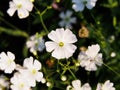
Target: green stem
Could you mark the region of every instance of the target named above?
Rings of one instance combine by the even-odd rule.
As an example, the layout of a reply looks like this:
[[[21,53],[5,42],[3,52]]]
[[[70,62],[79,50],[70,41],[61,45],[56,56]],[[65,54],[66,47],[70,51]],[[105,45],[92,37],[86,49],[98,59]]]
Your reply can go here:
[[[13,25],[1,17],[0,16],[0,20],[6,24],[7,25],[14,29],[19,29]]]
[[[40,16],[40,20],[43,27],[46,33],[50,33],[49,32],[44,22],[42,17],[42,13],[40,13],[40,12],[34,5],[35,10],[36,10],[38,15]],[[44,11],[44,13],[45,13],[45,12]]]
[[[41,14],[39,12],[41,22],[43,27],[47,34],[48,33],[50,32],[48,31],[46,26],[47,25],[45,25]]]
[[[70,68],[68,68],[68,70],[74,78],[75,79],[77,79],[73,72],[72,72]]]
[[[117,75],[120,77],[120,74],[107,65],[108,64],[103,63],[104,67],[105,66],[112,71]]]
[[[47,10],[53,8],[51,6],[47,6],[47,7],[41,14],[41,15],[45,14]]]

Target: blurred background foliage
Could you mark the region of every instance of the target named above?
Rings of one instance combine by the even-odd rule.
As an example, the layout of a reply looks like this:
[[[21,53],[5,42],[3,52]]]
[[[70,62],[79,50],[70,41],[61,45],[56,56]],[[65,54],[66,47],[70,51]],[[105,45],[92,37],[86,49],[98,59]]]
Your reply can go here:
[[[74,16],[78,17],[77,18],[77,23],[73,25],[73,31],[76,35],[79,41],[76,44],[78,48],[74,55],[75,59],[77,59],[77,57],[80,51],[79,48],[83,46],[87,48],[89,45],[98,43],[99,44],[101,48],[101,52],[103,53],[103,62],[113,69],[115,71],[119,74],[118,75],[104,65],[101,67],[95,72],[88,72],[83,69],[83,68],[80,67],[75,71],[75,75],[84,83],[88,81],[93,88],[96,88],[96,83],[100,82],[104,82],[104,81],[109,79],[115,84],[116,90],[120,90],[120,39],[119,41],[120,35],[120,11],[119,13],[120,7],[120,0],[97,0],[96,6],[91,10],[86,9],[82,12],[74,12]],[[16,14],[12,17],[9,17],[7,13],[6,12],[9,7],[9,1],[11,0],[0,0],[0,52],[5,51],[5,52],[10,51],[14,53],[16,57],[16,62],[23,64],[22,63],[24,58],[28,57],[28,56],[32,55],[28,50],[26,47],[26,41],[29,37],[37,32],[40,33],[44,30],[41,24],[40,20],[39,15],[36,14],[35,9],[31,12],[29,17],[25,19],[19,19]],[[45,14],[43,14],[43,19],[49,31],[54,30],[59,27],[58,23],[60,20],[59,15],[61,11],[72,10],[72,5],[71,0],[55,0],[58,1],[57,5],[59,6],[60,10],[59,10],[52,8],[47,10]],[[35,0],[34,5],[41,11],[45,10],[47,6],[51,6],[54,1],[52,0]],[[50,55],[46,53],[45,49],[42,53],[39,53],[41,61],[48,70],[46,73],[46,76],[49,72],[49,71],[54,69],[55,68],[50,69],[48,64],[46,64],[47,58]],[[63,87],[64,83],[68,83],[69,82],[61,82],[58,77],[59,77],[59,73],[49,77],[49,80],[52,79],[56,85],[56,87]],[[79,37],[78,33],[83,24],[88,29],[89,33],[89,37],[85,38],[83,38]],[[43,88],[41,89],[36,89],[39,87],[40,88],[41,87],[38,83],[38,87],[37,87],[33,89],[38,90],[44,90]],[[111,57],[112,52],[116,54],[116,56],[115,57]],[[59,88],[54,88],[51,90],[55,90]],[[55,63],[53,67],[56,67]],[[70,77],[69,74],[67,77],[71,78]],[[45,54],[42,56],[40,55]],[[62,86],[60,86],[61,84],[62,83]]]

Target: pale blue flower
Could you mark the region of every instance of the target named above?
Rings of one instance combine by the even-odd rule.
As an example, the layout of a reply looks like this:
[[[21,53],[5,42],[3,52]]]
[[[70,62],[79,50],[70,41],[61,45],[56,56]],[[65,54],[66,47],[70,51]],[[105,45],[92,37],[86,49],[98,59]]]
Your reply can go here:
[[[75,17],[71,17],[73,13],[73,12],[68,10],[64,13],[65,12],[61,12],[59,16],[62,20],[59,22],[59,26],[62,27],[63,27],[67,28],[72,29],[72,25],[70,25],[76,23],[76,18]]]
[[[30,48],[30,52],[32,53],[36,53],[37,51],[42,52],[45,47],[45,42],[43,38],[44,37],[41,37],[37,35],[32,35],[34,36],[31,36],[29,40],[26,42],[27,47]]]
[[[85,7],[85,5],[88,9],[92,9],[95,5],[97,0],[72,0],[73,6],[72,7],[76,12],[81,11],[83,11]]]

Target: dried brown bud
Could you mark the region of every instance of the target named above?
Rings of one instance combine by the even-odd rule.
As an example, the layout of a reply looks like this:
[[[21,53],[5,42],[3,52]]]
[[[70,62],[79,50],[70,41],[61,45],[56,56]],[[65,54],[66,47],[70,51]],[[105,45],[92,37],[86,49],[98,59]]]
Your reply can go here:
[[[88,49],[84,46],[81,46],[80,49],[80,51],[86,51]]]
[[[85,38],[89,37],[89,31],[85,26],[81,26],[83,27],[79,30],[79,37],[81,38]]]
[[[52,68],[55,62],[53,61],[55,60],[50,59],[46,61],[46,65],[47,64],[49,68]]]

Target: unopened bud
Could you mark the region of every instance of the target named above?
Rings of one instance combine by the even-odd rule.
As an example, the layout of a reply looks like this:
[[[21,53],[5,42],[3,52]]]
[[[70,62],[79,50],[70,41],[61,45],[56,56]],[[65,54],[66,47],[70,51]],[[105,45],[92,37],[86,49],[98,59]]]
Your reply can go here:
[[[66,81],[67,79],[67,78],[64,74],[61,78],[62,81]]]

